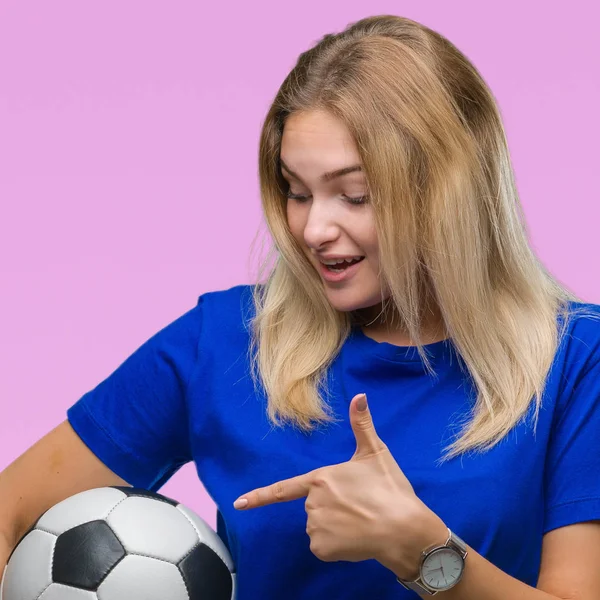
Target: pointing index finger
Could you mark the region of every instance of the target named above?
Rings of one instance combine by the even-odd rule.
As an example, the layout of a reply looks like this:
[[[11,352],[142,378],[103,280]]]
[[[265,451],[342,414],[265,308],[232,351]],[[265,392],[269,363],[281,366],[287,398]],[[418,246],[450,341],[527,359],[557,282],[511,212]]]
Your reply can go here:
[[[257,488],[239,497],[234,503],[234,507],[240,509],[246,509],[255,508],[281,502],[289,501],[308,496],[312,477],[312,473],[302,475],[276,482],[268,486]],[[244,498],[248,503],[243,504]]]

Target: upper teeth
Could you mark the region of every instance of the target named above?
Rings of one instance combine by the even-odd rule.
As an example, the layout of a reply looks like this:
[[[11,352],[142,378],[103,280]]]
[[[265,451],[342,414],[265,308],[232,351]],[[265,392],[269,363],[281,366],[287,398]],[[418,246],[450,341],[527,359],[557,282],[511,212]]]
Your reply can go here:
[[[361,256],[355,256],[357,257],[352,257],[341,259],[334,260],[330,260],[326,261],[327,260],[320,261],[324,264],[329,265],[333,265],[342,263],[347,261],[356,260],[357,260],[363,257]]]

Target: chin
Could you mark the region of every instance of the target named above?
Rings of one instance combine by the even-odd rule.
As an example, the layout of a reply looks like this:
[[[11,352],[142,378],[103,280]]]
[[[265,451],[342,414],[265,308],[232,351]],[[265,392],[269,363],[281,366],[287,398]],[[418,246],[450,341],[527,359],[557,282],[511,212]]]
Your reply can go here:
[[[373,306],[382,302],[379,288],[375,293],[367,295],[359,292],[353,294],[353,291],[344,289],[336,290],[328,289],[326,293],[330,303],[335,309],[344,312],[348,312],[355,311]]]

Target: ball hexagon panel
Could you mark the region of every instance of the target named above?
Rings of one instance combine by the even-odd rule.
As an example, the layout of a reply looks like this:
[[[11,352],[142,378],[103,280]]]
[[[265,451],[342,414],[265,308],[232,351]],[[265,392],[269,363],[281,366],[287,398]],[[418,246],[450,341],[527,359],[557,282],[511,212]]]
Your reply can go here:
[[[67,530],[89,521],[105,519],[112,509],[125,499],[127,495],[118,489],[105,487],[87,490],[70,497],[46,511],[39,519],[35,525],[36,528],[59,535]]]
[[[187,518],[173,505],[162,502],[158,502],[150,498],[132,496],[119,503],[107,517],[106,521],[118,537],[128,554],[139,554],[165,560],[175,564],[181,560],[198,542],[196,531]]]
[[[12,555],[13,560],[9,562],[4,576],[2,589],[0,593],[0,598],[27,598],[36,599],[52,583],[51,564],[48,559],[52,554],[57,538],[52,534],[34,529],[29,532],[15,549]]]
[[[96,590],[101,583],[117,563],[125,557],[125,551],[119,540],[106,522],[102,520],[96,520],[75,527],[59,535],[56,542],[52,564],[52,581],[87,590]]]
[[[188,600],[194,597],[189,595],[182,577],[177,567],[173,564],[145,556],[127,555],[111,572],[99,587],[96,593],[99,600]]]

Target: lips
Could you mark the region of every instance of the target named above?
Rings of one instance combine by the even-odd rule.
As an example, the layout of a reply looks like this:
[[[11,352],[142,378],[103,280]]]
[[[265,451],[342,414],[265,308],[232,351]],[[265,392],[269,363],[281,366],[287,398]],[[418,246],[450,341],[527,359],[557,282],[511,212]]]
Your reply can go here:
[[[360,263],[363,261],[364,257],[358,261],[354,261],[352,264],[343,266],[344,263],[337,265],[336,271],[332,270],[322,263],[319,263],[319,269],[321,274],[325,281],[335,283],[350,280],[360,268]]]

